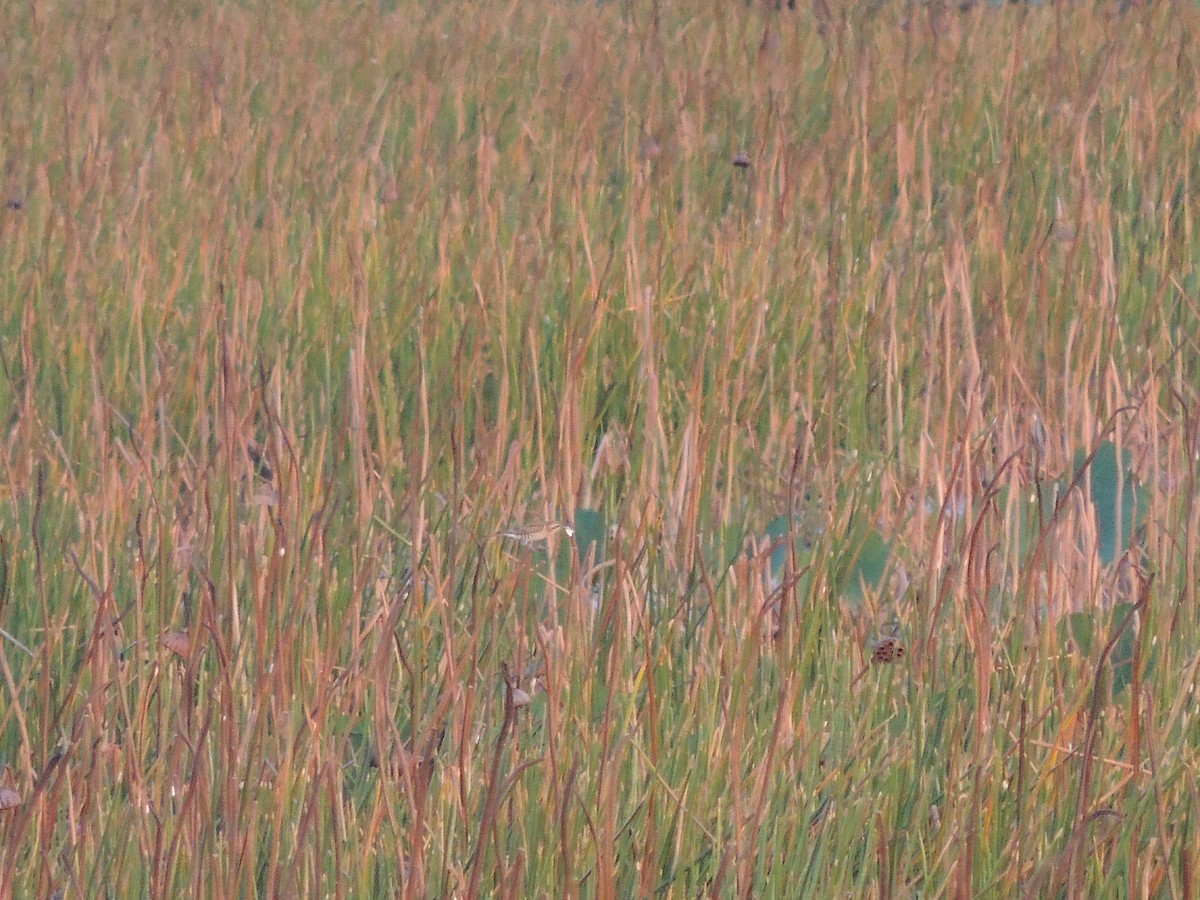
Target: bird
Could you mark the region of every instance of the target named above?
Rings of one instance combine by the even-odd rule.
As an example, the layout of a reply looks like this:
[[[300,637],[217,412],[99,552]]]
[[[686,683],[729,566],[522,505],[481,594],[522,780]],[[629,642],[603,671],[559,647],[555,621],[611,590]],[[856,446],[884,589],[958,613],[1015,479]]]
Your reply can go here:
[[[546,542],[553,536],[563,532],[569,537],[574,537],[575,529],[568,524],[557,522],[546,522],[529,525],[520,526],[496,532],[493,536],[509,538],[515,540],[528,547],[533,547],[541,543]]]

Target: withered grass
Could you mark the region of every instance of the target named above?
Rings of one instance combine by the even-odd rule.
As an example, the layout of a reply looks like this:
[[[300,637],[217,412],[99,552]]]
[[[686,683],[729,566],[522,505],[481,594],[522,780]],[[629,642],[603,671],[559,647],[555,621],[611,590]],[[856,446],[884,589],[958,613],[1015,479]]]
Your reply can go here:
[[[0,5],[5,48],[0,134],[6,192],[0,220],[0,897],[1195,896],[1200,798],[1197,788],[1198,529],[1200,9],[1189,3],[908,4],[643,2],[187,4],[119,1]],[[1111,441],[1143,491],[1128,551],[1106,562],[1088,486],[1094,458]],[[574,525],[518,553],[489,537],[536,521]],[[884,577],[855,583],[869,533],[889,551]]]

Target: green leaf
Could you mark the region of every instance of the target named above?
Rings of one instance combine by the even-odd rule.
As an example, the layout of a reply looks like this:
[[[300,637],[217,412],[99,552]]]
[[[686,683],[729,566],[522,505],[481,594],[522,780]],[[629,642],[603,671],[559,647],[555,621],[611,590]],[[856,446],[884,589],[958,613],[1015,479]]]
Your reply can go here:
[[[1128,549],[1135,525],[1141,520],[1134,517],[1144,515],[1146,503],[1146,490],[1139,490],[1130,471],[1131,457],[1128,451],[1123,451],[1119,462],[1115,443],[1106,440],[1097,450],[1092,461],[1090,475],[1090,495],[1096,513],[1100,545],[1099,551],[1102,564],[1109,565]]]
[[[1065,488],[1065,483],[1041,480],[1019,496],[1014,506],[1013,535],[1020,554],[1023,556],[1031,552],[1036,545],[1043,529],[1048,525],[1057,500]],[[1002,487],[999,492],[997,500],[998,508],[1007,514],[1010,502],[1010,492],[1008,487]]]
[[[1095,618],[1092,612],[1080,611],[1068,615],[1059,622],[1059,632],[1060,642],[1065,644],[1069,641],[1073,642],[1081,655],[1086,658],[1091,656],[1094,644],[1095,626]]]
[[[576,509],[574,522],[575,534],[575,540],[580,559],[586,562],[594,547],[595,555],[592,564],[596,564],[602,561],[605,548],[606,529],[603,516],[599,511],[585,508]]]
[[[1136,623],[1131,623],[1121,635],[1112,649],[1106,662],[1106,699],[1114,697],[1128,686],[1132,680],[1137,631]],[[1101,649],[1096,646],[1097,613],[1090,611],[1081,611],[1069,615],[1060,620],[1058,628],[1060,643],[1065,646],[1071,642],[1085,659],[1092,659],[1094,651]],[[1114,632],[1121,625],[1133,604],[1123,601],[1114,606],[1108,619],[1108,629],[1103,638],[1105,642],[1111,639]],[[1154,656],[1153,650],[1143,663],[1144,674],[1150,671]]]
[[[784,537],[788,533],[789,519],[786,514],[777,517],[770,522],[765,529],[767,536],[773,540]],[[771,554],[771,578],[777,578],[785,565],[787,557],[787,545],[782,543]]]
[[[1137,622],[1132,622],[1122,633],[1112,651],[1110,660],[1113,672],[1112,681],[1112,694],[1116,695],[1132,682],[1133,664],[1136,642]],[[1120,626],[1134,604],[1124,602],[1115,605],[1112,611],[1110,628],[1114,630]]]
[[[890,554],[890,548],[878,531],[870,530],[860,546],[843,592],[852,599],[861,601],[867,588],[877,587],[882,581]]]

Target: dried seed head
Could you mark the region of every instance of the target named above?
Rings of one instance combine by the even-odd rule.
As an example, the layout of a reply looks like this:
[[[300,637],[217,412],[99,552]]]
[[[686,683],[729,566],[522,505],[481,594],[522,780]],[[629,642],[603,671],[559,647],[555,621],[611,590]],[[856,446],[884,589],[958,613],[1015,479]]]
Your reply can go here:
[[[273,479],[273,471],[264,449],[251,440],[246,447],[246,452],[252,463],[256,474],[265,481],[269,481]]]
[[[185,659],[188,657],[191,644],[189,634],[185,631],[178,631],[164,634],[160,640],[163,646],[173,653]]]
[[[617,426],[611,426],[603,436],[597,448],[592,467],[593,476],[599,472],[617,472],[629,468],[629,450],[628,441],[623,432]]]
[[[1074,224],[1066,213],[1061,197],[1056,197],[1055,204],[1055,218],[1053,224],[1053,233],[1056,239],[1063,243],[1070,243],[1074,241],[1077,232]]]
[[[259,484],[251,498],[251,504],[256,506],[275,507],[279,505],[280,496],[278,490],[273,487],[270,483]]]
[[[896,636],[889,635],[880,638],[875,641],[872,648],[871,660],[873,664],[886,664],[896,662],[904,658],[906,650],[902,641]]]

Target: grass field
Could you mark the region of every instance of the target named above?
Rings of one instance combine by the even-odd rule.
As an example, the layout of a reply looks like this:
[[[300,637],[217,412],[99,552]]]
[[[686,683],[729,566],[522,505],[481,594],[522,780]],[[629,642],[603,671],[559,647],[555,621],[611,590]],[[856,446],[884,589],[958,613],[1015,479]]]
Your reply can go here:
[[[198,3],[106,0],[1,4],[0,223],[0,897],[1196,897],[1200,851],[1197,720],[1200,406],[1200,7],[1188,2],[1009,5],[801,2],[795,11],[739,2]]]

